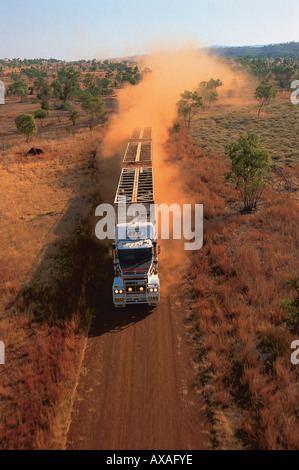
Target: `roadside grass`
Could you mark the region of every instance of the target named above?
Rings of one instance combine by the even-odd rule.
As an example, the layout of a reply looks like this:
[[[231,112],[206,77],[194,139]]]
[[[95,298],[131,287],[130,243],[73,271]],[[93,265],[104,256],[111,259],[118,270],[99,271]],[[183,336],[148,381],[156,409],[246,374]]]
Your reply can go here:
[[[80,104],[77,99],[71,99],[69,103],[70,107],[78,113],[78,118],[74,126],[70,119],[70,114],[68,110],[59,109],[60,102],[54,99],[49,99],[50,112],[49,117],[45,118],[41,124],[37,118],[36,120],[38,132],[37,137],[31,138],[32,145],[37,146],[35,141],[41,139],[50,143],[54,143],[56,139],[64,139],[69,136],[73,139],[78,133],[85,134],[89,129],[89,120],[87,115],[81,108]],[[25,140],[25,136],[18,133],[15,123],[15,119],[20,113],[24,113],[34,115],[34,111],[40,106],[40,100],[33,99],[22,102],[15,98],[10,97],[6,99],[5,105],[0,106],[0,151],[6,150],[17,145],[22,145]],[[106,119],[113,112],[116,106],[116,97],[111,97],[107,98],[103,97],[105,104],[105,111]]]
[[[171,159],[176,160],[181,170],[186,192],[192,201],[204,204],[204,241],[202,249],[193,253],[185,273],[186,286],[185,291],[191,326],[190,334],[195,350],[194,362],[197,373],[197,385],[205,401],[207,413],[212,425],[211,439],[215,448],[232,449],[298,449],[298,369],[290,361],[291,350],[290,346],[294,336],[287,327],[281,304],[284,298],[293,298],[294,294],[285,281],[298,273],[298,237],[296,191],[277,190],[275,186],[269,186],[263,195],[256,212],[244,215],[238,193],[233,186],[224,180],[229,168],[222,146],[214,144],[217,138],[221,143],[233,139],[243,130],[236,122],[236,128],[228,135],[224,129],[217,135],[204,125],[211,139],[208,148],[222,149],[220,154],[202,149],[202,140],[194,140],[197,146],[191,142],[185,130],[171,136],[166,146]],[[202,134],[202,119],[198,119],[190,132],[191,138]],[[276,149],[280,164],[285,165],[283,141]],[[292,178],[296,178],[297,166],[292,173]],[[267,141],[261,143],[267,148]]]
[[[2,220],[0,236],[1,247],[0,338],[5,343],[6,363],[0,370],[1,379],[0,394],[0,448],[5,449],[63,449],[76,380],[85,345],[85,334],[92,315],[92,305],[98,282],[92,274],[96,272],[95,263],[100,266],[105,253],[98,245],[92,234],[91,217],[97,197],[94,192],[96,187],[95,154],[104,130],[100,129],[51,142],[39,140],[37,145],[46,152],[38,157],[27,157],[28,145],[22,144],[0,153],[0,176],[1,188],[0,209]]]
[[[258,119],[256,110],[257,104],[254,100],[250,105],[246,104],[237,106],[229,105],[216,105],[209,110],[209,113],[201,112],[194,118],[194,122],[190,132],[190,136],[192,140],[201,150],[218,154],[223,154],[225,145],[228,141],[236,141],[241,133],[256,132],[260,137],[261,146],[268,149],[271,153],[274,164],[281,166],[295,166],[299,161],[299,154],[297,136],[296,130],[298,125],[299,117],[299,106],[294,105],[287,99],[280,99],[265,107]]]

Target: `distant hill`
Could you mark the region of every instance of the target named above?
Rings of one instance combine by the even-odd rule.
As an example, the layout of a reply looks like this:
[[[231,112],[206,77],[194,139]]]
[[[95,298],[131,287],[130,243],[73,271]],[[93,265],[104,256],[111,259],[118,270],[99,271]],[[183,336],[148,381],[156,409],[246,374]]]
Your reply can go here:
[[[299,42],[294,41],[287,43],[273,44],[261,46],[245,46],[227,47],[215,46],[207,48],[212,55],[217,55],[221,56],[234,58],[235,57],[242,57],[249,56],[255,58],[270,57],[274,58],[279,57],[299,57]]]

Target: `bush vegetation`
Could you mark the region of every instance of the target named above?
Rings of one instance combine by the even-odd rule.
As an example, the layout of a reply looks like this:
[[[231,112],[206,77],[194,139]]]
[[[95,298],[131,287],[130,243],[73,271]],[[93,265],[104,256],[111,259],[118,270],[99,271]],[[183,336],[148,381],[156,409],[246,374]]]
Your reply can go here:
[[[193,325],[192,336],[197,357],[198,383],[207,407],[207,412],[212,425],[212,440],[217,448],[278,449],[295,449],[299,447],[297,410],[298,402],[298,369],[290,362],[291,348],[294,331],[291,326],[294,318],[294,306],[297,301],[283,301],[291,296],[291,286],[284,281],[298,272],[297,239],[297,203],[289,192],[278,192],[270,187],[263,193],[259,210],[255,213],[242,214],[239,195],[234,186],[226,181],[225,176],[229,170],[229,162],[225,155],[201,152],[190,140],[183,128],[180,132],[172,133],[167,145],[168,155],[180,155],[179,164],[188,194],[193,200],[204,205],[204,247],[192,255],[186,274],[186,301],[190,309],[190,318]]]

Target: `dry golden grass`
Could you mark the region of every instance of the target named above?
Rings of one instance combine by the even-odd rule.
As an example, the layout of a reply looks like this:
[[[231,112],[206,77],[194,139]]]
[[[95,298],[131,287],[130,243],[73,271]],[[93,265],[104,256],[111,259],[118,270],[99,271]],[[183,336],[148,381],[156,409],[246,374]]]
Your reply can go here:
[[[71,139],[78,134],[89,130],[89,122],[88,117],[82,109],[77,99],[70,100],[69,104],[73,110],[78,111],[78,119],[74,127],[69,118],[69,112],[56,107],[62,104],[54,99],[49,99],[50,112],[49,117],[40,122],[37,118],[36,123],[38,131],[38,139],[48,140],[49,144],[54,142],[57,138],[65,140],[65,137],[69,135]],[[24,113],[34,115],[34,111],[40,107],[41,103],[36,97],[32,97],[21,103],[19,99],[12,97],[7,97],[4,105],[0,105],[0,150],[6,150],[16,145],[21,145],[25,141],[25,137],[18,133],[15,123],[15,119],[19,113]],[[116,106],[116,97],[111,97],[107,98],[103,97],[105,113],[107,118],[113,112]],[[36,146],[34,138],[33,143]]]
[[[250,103],[244,101],[235,106],[234,101],[226,104],[220,99],[219,104],[211,108],[209,112],[201,111],[195,119],[194,124],[191,129],[190,135],[195,143],[204,151],[220,154],[224,153],[225,144],[229,141],[236,141],[241,133],[254,132],[260,135],[261,145],[269,150],[272,155],[273,163],[283,167],[287,165],[294,167],[299,161],[299,157],[296,128],[299,117],[299,106],[293,105],[290,101],[290,94],[285,98],[277,99],[270,105],[266,107],[259,118],[257,116],[257,103],[252,97]]]
[[[243,214],[239,195],[232,185],[225,182],[225,175],[228,171],[228,163],[223,155],[200,152],[189,140],[184,130],[171,137],[167,145],[169,155],[180,154],[179,163],[185,183],[185,189],[191,200],[204,204],[204,247],[191,257],[186,279],[187,285],[193,287],[186,290],[190,305],[193,324],[192,336],[197,354],[198,379],[199,387],[205,400],[213,431],[211,438],[217,448],[280,449],[299,449],[298,418],[298,391],[297,386],[299,369],[290,362],[292,336],[286,324],[281,306],[282,299],[293,298],[293,293],[284,281],[298,272],[298,227],[297,222],[298,206],[294,192],[278,191],[269,186],[255,213]]]
[[[6,345],[6,364],[1,366],[0,409],[0,446],[4,449],[39,449],[63,447],[73,393],[85,343],[84,331],[90,319],[91,311],[85,299],[85,290],[90,279],[88,274],[90,257],[94,249],[88,218],[94,207],[94,191],[96,186],[95,155],[104,130],[99,129],[53,141],[36,140],[34,144],[46,152],[38,158],[25,155],[29,147],[23,142],[0,153],[0,182],[1,186],[0,209],[2,221],[0,236],[1,281],[0,304],[1,308],[0,325],[0,338]]]

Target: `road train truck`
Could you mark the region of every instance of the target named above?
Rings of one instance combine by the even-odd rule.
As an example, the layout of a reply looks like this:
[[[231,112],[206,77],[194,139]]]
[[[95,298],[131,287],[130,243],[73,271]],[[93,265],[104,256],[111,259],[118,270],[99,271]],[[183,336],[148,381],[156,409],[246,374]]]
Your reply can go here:
[[[160,283],[158,273],[158,255],[161,248],[157,246],[156,225],[154,210],[154,189],[152,159],[152,128],[134,128],[128,143],[122,163],[121,172],[114,203],[116,217],[115,230],[115,240],[112,246],[114,277],[112,292],[114,307],[124,307],[129,304],[147,304],[151,306],[159,305],[160,293]],[[124,222],[118,215],[121,209],[127,214]],[[131,215],[129,207],[138,208],[137,213],[133,211]]]

